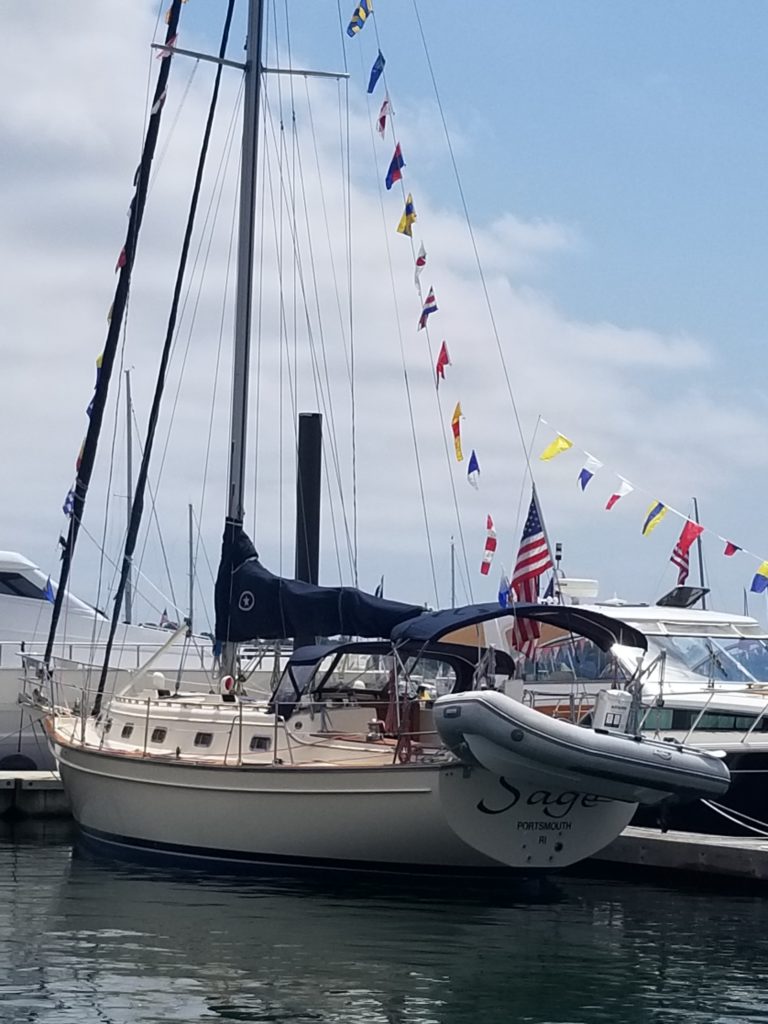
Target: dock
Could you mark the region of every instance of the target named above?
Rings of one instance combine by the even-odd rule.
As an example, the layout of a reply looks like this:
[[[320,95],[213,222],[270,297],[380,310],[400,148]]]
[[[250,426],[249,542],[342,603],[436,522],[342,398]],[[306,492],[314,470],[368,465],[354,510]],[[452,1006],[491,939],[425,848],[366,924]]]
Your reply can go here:
[[[69,817],[70,813],[69,804],[60,777],[56,771],[20,771],[0,771],[0,818],[60,818]]]
[[[714,878],[759,882],[768,881],[768,839],[719,836],[673,831],[664,832],[654,829],[629,826],[617,839],[590,860],[598,870],[602,864],[624,869],[640,869],[671,877],[678,875],[696,875]]]

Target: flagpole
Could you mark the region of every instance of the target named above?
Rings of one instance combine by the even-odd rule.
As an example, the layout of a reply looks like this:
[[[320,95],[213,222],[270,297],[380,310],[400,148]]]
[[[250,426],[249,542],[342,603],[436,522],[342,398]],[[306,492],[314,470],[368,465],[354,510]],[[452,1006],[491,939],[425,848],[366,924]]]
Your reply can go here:
[[[699,568],[699,574],[700,586],[704,591],[705,587],[701,533],[696,539]],[[697,498],[693,496],[694,521],[699,524],[699,515]],[[702,593],[701,599],[702,609],[706,610],[707,606],[706,599],[706,594]]]

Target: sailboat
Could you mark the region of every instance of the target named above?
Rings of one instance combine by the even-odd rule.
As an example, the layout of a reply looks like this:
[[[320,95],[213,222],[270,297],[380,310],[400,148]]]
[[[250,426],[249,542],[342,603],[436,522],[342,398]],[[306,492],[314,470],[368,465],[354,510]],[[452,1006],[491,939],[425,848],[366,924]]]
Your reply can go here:
[[[495,603],[426,613],[421,605],[390,601],[352,587],[327,587],[274,575],[263,565],[243,527],[256,166],[263,15],[261,0],[249,0],[244,96],[233,386],[226,521],[215,593],[217,643],[221,645],[221,691],[202,695],[157,671],[110,699],[104,669],[92,708],[71,712],[55,706],[46,717],[46,728],[82,839],[102,851],[225,868],[266,864],[342,870],[458,872],[552,871],[585,859],[612,841],[631,819],[638,803],[721,794],[729,784],[728,770],[719,758],[679,744],[655,743],[627,731],[626,706],[589,729],[545,718],[503,691],[516,666],[508,654],[455,642],[457,630],[510,614]],[[586,636],[606,650],[617,644],[642,650],[645,638],[625,623],[597,614],[533,603],[516,607],[515,614]],[[249,696],[237,675],[237,647],[255,637],[265,640],[301,639],[267,701]],[[71,559],[95,444],[88,431],[85,480],[79,475],[66,557]],[[165,88],[182,0],[172,0],[157,99]],[[432,701],[425,680],[451,678],[452,692]],[[134,209],[139,220],[148,167],[141,163]],[[110,374],[102,369],[96,406],[103,408]],[[147,138],[157,137],[160,102],[155,102]],[[123,570],[131,563],[129,528]],[[315,637],[359,638],[316,643]],[[150,429],[143,455],[152,452]],[[136,241],[123,269],[129,272]],[[133,509],[140,515],[139,491]]]

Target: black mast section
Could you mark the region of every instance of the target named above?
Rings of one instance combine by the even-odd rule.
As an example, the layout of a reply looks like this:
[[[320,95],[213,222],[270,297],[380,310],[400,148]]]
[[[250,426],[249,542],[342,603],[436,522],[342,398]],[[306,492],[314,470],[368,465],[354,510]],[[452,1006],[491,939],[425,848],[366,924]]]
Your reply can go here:
[[[63,552],[59,585],[56,593],[44,658],[46,670],[50,670],[50,661],[89,485],[94,465],[110,382],[129,293],[130,281],[147,194],[152,162],[156,146],[169,75],[172,57],[169,52],[162,57],[141,159],[135,178],[135,192],[131,204],[125,245],[120,257],[119,275],[106,339],[102,355],[101,369],[91,408],[88,426],[74,488],[74,502]],[[172,0],[167,20],[166,45],[171,46],[176,38],[182,0]]]
[[[190,206],[175,283],[172,301],[148,425],[147,434],[135,490],[126,538],[120,577],[115,597],[109,634],[94,704],[93,713],[98,714],[101,706],[114,639],[129,578],[143,512],[146,484],[174,336],[188,256],[192,238],[208,149],[216,110],[223,64],[219,63],[217,67],[209,110],[200,150]],[[225,58],[235,0],[229,0],[219,51],[219,61]]]

